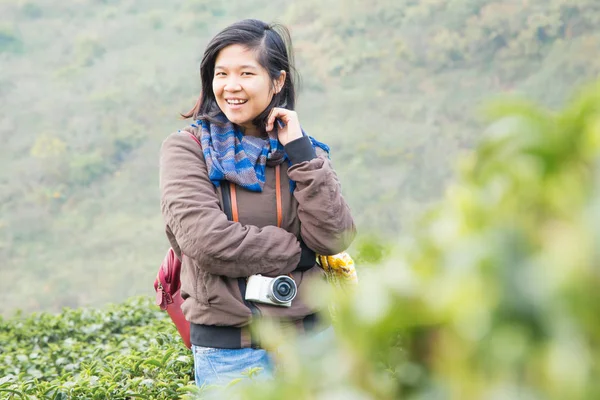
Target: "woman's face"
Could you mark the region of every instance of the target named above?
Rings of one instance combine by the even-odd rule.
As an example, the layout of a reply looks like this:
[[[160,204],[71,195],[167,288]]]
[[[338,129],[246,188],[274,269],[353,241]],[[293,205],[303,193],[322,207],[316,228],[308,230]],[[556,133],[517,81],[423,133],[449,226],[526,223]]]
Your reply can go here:
[[[216,59],[213,81],[213,92],[218,106],[230,121],[242,127],[245,134],[257,136],[261,133],[251,122],[267,108],[273,96],[273,84],[278,93],[281,89],[285,80],[285,70],[275,82],[271,81],[268,72],[258,63],[254,51],[248,49],[241,45],[236,44],[226,47],[220,51]]]

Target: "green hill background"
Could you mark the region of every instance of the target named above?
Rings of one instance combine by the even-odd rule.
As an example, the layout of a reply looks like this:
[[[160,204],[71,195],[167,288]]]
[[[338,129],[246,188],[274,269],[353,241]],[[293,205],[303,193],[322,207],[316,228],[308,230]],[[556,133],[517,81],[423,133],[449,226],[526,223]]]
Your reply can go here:
[[[199,92],[198,66],[205,43],[219,30],[235,20],[250,17],[282,22],[290,28],[296,49],[297,66],[303,78],[298,110],[304,129],[332,147],[332,157],[363,238],[375,233],[392,238],[400,234],[426,205],[437,200],[453,174],[454,159],[477,143],[480,132],[478,107],[483,100],[503,93],[520,94],[552,108],[562,105],[573,88],[600,75],[600,3],[596,0],[453,1],[449,0],[299,1],[146,1],[80,0],[71,2],[0,0],[0,183],[0,263],[2,315],[17,309],[55,311],[65,306],[94,305],[152,292],[153,277],[168,245],[164,235],[158,197],[158,151],[161,141],[171,132],[187,124],[177,116],[192,106]]]

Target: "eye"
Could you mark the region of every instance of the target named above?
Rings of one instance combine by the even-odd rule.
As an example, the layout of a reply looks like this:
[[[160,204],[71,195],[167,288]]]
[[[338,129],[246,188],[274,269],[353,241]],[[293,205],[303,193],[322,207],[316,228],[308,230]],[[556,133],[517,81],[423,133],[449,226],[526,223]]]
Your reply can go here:
[[[223,72],[217,72],[216,71],[215,76],[225,76],[225,73]]]
[[[246,72],[242,72],[241,75],[244,76],[249,76],[254,75],[254,73],[248,72],[244,71]]]

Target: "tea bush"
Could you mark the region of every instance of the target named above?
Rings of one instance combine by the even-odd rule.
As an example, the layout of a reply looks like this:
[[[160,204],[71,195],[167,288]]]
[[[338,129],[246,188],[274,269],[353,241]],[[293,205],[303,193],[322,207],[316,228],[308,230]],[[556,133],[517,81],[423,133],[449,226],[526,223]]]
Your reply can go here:
[[[112,305],[102,309],[66,309],[58,315],[46,313],[35,314],[25,317],[18,315],[7,320],[0,319],[0,399],[121,399],[130,398],[153,399],[173,399],[200,392],[193,384],[193,363],[190,352],[183,344],[169,318],[155,306],[150,298],[136,297],[118,305]]]

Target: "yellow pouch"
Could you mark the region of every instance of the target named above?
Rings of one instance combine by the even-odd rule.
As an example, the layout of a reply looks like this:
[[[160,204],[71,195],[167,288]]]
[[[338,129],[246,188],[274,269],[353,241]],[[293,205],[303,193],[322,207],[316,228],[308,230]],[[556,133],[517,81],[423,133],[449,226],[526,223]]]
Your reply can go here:
[[[328,283],[334,285],[335,287],[347,292],[352,290],[358,283],[358,279],[354,262],[350,255],[346,251],[332,256],[317,255],[317,262],[322,267],[325,272]],[[331,317],[334,322],[337,318],[336,304],[329,304],[328,308]]]
[[[341,287],[353,286],[359,284],[354,262],[350,255],[346,251],[332,256],[317,255],[317,261],[322,268],[325,270],[328,282],[336,286]]]

